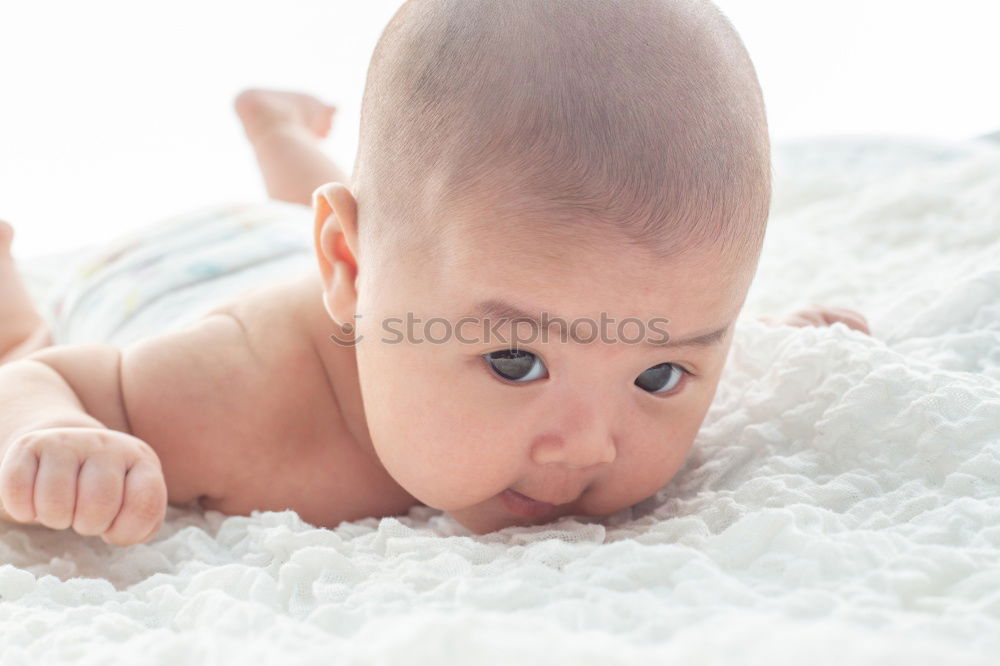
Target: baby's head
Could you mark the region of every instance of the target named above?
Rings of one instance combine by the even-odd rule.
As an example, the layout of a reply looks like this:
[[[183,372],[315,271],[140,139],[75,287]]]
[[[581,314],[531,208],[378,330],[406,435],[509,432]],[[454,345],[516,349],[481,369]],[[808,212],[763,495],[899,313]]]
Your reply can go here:
[[[754,69],[737,33],[713,5],[703,0],[410,0],[397,11],[375,48],[363,101],[360,144],[350,187],[330,183],[315,193],[317,247],[328,310],[338,325],[355,326],[357,364],[367,422],[374,450],[390,475],[418,501],[448,512],[474,533],[553,520],[562,515],[609,515],[653,495],[680,470],[712,400],[730,347],[734,325],[756,270],[770,204],[770,153],[764,106]],[[500,495],[506,488],[559,506],[534,519],[516,515]],[[521,316],[564,320],[568,330],[529,324]]]

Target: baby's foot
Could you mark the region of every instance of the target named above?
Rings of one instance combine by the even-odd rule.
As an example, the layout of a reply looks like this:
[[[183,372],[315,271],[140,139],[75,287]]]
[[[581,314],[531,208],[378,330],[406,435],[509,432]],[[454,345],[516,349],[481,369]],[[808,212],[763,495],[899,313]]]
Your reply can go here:
[[[9,256],[11,243],[13,238],[13,228],[6,222],[0,220],[0,256]]]
[[[336,110],[334,106],[325,104],[315,97],[301,93],[256,89],[248,89],[241,92],[234,100],[234,108],[242,123],[248,138],[253,142],[277,129],[288,128],[304,129],[319,139],[326,137],[332,127],[332,117]]]
[[[0,357],[3,357],[6,352],[26,339],[42,325],[43,321],[31,302],[31,298],[18,273],[10,251],[14,230],[8,223],[0,221]]]

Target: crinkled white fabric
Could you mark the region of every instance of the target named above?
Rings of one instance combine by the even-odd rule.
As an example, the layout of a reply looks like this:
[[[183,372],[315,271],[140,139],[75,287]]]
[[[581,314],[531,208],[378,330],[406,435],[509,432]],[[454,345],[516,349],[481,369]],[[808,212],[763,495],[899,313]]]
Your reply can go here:
[[[151,544],[119,549],[64,531],[0,524],[0,656],[2,664],[104,664],[113,659],[146,663],[265,664],[648,664],[995,664],[1000,653],[1000,149],[989,145],[868,139],[788,142],[775,148],[775,203],[763,257],[715,400],[683,471],[655,497],[603,520],[564,519],[549,525],[473,536],[442,513],[422,506],[401,517],[341,524],[336,530],[316,529],[288,511],[233,517],[171,507],[159,537]],[[766,327],[753,315],[781,313],[812,302],[861,310],[870,319],[872,338],[839,324],[824,328]]]

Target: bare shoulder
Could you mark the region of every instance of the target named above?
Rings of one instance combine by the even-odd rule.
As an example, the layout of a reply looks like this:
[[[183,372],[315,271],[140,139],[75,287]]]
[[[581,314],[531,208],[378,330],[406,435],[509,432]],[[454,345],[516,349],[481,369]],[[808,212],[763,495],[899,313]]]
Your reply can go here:
[[[184,504],[203,497],[222,493],[229,473],[226,467],[232,455],[228,450],[233,440],[225,431],[242,421],[247,410],[245,399],[258,391],[262,370],[253,357],[239,324],[229,317],[217,314],[205,318],[183,329],[145,338],[122,349],[121,368],[122,402],[132,434],[147,442],[158,454],[165,477],[170,504]]]
[[[342,521],[404,512],[417,501],[394,481],[375,458],[363,452],[346,421],[343,410],[354,411],[362,408],[352,348],[332,345],[321,352],[318,345],[333,328],[322,302],[319,281],[306,279],[284,287],[261,290],[252,299],[227,313],[242,324],[251,351],[258,358],[263,374],[261,393],[267,393],[266,437],[255,446],[253,461],[244,458],[237,473],[230,480],[226,497],[201,502],[204,507],[235,515],[247,515],[254,510],[294,510],[307,522],[333,528]]]
[[[344,520],[373,515],[390,515],[411,506],[413,499],[395,485],[384,470],[359,451],[344,421],[333,385],[342,377],[338,366],[351,367],[347,356],[335,358],[330,377],[313,341],[322,323],[315,287],[306,280],[257,289],[213,311],[193,326],[135,344],[123,352],[123,397],[134,434],[148,442],[160,456],[172,505],[197,500],[202,507],[233,515],[247,515],[254,510],[294,510],[312,524],[333,526]]]
[[[154,448],[161,461],[172,505],[226,496],[244,480],[244,469],[263,462],[281,426],[280,420],[285,400],[294,399],[294,392],[310,390],[304,386],[292,386],[283,370],[294,335],[292,304],[256,290],[207,314],[204,318],[186,327],[137,341],[122,350],[121,367],[122,400],[131,432]],[[259,308],[268,310],[269,327],[260,325]]]
[[[230,302],[207,313],[206,320],[217,318],[228,322],[232,333],[241,339],[243,351],[252,358],[266,375],[268,371],[283,372],[287,363],[295,358],[312,361],[311,345],[307,330],[302,326],[301,307],[302,295],[306,282],[299,280],[292,280],[283,283],[261,287],[248,292],[241,298]]]

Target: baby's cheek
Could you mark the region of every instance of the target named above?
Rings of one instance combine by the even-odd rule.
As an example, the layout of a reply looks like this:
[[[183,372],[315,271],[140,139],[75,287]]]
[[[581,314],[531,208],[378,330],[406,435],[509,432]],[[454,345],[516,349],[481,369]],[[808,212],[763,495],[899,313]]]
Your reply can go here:
[[[428,457],[425,443],[434,441],[436,421],[441,418],[433,397],[432,387],[425,386],[419,374],[413,372],[405,354],[390,345],[384,349],[366,350],[358,355],[358,371],[362,389],[365,417],[375,450],[386,469],[408,492],[415,493],[409,486],[431,471],[433,456]]]
[[[697,426],[689,422],[675,424],[671,427],[655,427],[644,433],[641,442],[637,442],[627,460],[628,478],[619,481],[630,492],[629,503],[635,503],[650,496],[672,480],[683,465],[691,449],[698,430]]]
[[[505,488],[516,479],[515,469],[517,442],[516,435],[494,427],[480,420],[472,419],[460,413],[451,412],[445,417],[426,425],[424,432],[425,439],[418,445],[424,458],[432,468],[427,477],[433,487],[427,490],[439,496],[442,502],[452,503],[456,507],[463,507],[480,501]]]
[[[384,391],[372,408],[371,421],[378,421],[378,439],[376,448],[385,467],[397,482],[424,504],[446,511],[466,507],[479,502],[509,485],[508,454],[514,445],[513,438],[503,436],[503,429],[485,419],[481,411],[470,403],[471,398],[425,378],[396,383],[393,389]]]

